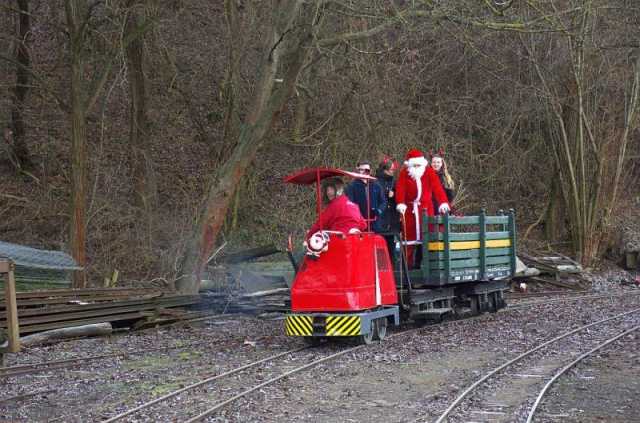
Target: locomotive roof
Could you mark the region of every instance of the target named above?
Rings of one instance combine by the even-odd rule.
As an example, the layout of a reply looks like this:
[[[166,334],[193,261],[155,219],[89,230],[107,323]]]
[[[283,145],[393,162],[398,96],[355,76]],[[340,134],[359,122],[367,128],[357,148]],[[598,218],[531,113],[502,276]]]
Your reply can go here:
[[[298,171],[285,177],[283,182],[304,185],[308,185],[316,183],[318,180],[322,180],[329,177],[342,176],[353,178],[372,180],[376,180],[376,178],[372,176],[343,170],[335,168],[318,167],[320,168],[309,168]]]

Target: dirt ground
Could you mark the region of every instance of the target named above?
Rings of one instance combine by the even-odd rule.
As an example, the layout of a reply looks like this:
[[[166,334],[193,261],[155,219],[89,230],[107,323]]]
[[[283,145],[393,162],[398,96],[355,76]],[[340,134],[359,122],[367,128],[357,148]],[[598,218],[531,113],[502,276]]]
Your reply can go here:
[[[638,351],[640,335],[635,338],[623,342],[588,360],[573,371],[570,376],[560,380],[543,406],[540,421],[557,422],[573,422],[590,423],[613,422],[617,423],[640,422],[640,355]]]
[[[207,421],[217,422],[404,422],[433,421],[458,393],[486,372],[523,351],[573,327],[640,307],[640,295],[537,307],[485,315],[481,319],[429,326],[396,335],[381,344],[374,344],[260,390],[226,407]],[[241,365],[304,344],[299,340],[282,336],[282,322],[231,316],[220,321],[206,322],[187,328],[166,328],[108,338],[87,339],[32,348],[21,354],[9,356],[9,365],[119,351],[138,351],[142,348],[168,346],[175,349],[127,356],[123,358],[39,374],[0,380],[0,422],[29,422],[42,421],[75,422],[99,421],[211,375],[218,374]],[[543,404],[536,422],[640,422],[640,356],[637,352],[639,333],[614,344],[579,366],[557,384]],[[131,416],[123,421],[136,422],[181,421],[257,382],[348,346],[335,344],[292,355],[283,365],[265,364],[255,372],[235,375],[178,398],[166,405]],[[540,384],[542,379],[517,375],[525,370],[514,369],[506,372],[517,379],[517,389],[490,382],[496,394],[464,404],[450,422],[502,422],[523,421],[520,414],[513,413],[523,400],[519,387],[527,393]],[[640,324],[640,316],[618,321],[619,327]],[[8,397],[34,392],[43,394],[17,400],[2,401]],[[539,367],[554,367],[554,355],[541,360]]]

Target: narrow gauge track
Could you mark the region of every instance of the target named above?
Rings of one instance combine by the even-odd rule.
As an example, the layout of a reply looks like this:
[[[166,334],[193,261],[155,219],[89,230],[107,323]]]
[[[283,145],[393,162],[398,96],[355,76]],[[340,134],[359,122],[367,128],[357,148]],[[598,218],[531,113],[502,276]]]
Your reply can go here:
[[[169,393],[153,400],[144,403],[138,406],[103,421],[103,423],[109,423],[117,421],[157,404],[168,400],[182,393],[213,382],[219,379],[256,367],[261,364],[281,358],[294,353],[313,348],[310,345],[298,348],[289,350],[255,361],[234,369],[209,377],[187,386]],[[360,345],[337,353],[312,362],[303,367],[307,368],[320,363],[355,350],[364,346]],[[274,380],[270,379],[259,386],[227,401],[227,403],[232,401],[253,391],[274,382]],[[278,380],[303,369],[297,368],[278,377]]]
[[[606,294],[596,294],[578,295],[548,300],[532,301],[523,301],[507,305],[506,309],[501,310],[504,311],[508,311],[514,309],[538,305],[569,302],[592,299],[609,298],[615,298],[623,296],[635,296],[640,295],[640,289],[635,291],[626,291],[622,293],[618,293],[614,294],[610,293]]]
[[[229,404],[260,389],[273,384],[287,377],[311,368],[322,363],[356,351],[365,346],[359,345],[320,358],[285,372],[266,380],[231,397],[216,404],[185,422],[189,423],[200,421],[212,415],[217,411]],[[304,347],[297,350],[292,350],[254,362],[218,375],[208,378],[143,404],[137,407],[110,418],[104,423],[114,422],[169,399],[189,390],[205,385],[223,377],[231,375],[258,365],[292,353],[306,349],[311,347]],[[436,324],[442,325],[457,324],[465,324],[472,321],[484,318],[486,314],[468,318],[458,319]],[[415,328],[407,329],[386,337],[387,339],[408,334],[425,328],[423,326]],[[595,295],[577,297],[570,300],[577,300],[583,298],[591,299],[593,298],[614,297],[618,295]],[[534,302],[529,304],[521,304],[518,308],[542,304],[548,302]],[[500,312],[508,312],[510,309],[505,309]]]
[[[434,423],[443,423],[462,402],[473,393],[478,391],[479,387],[492,377],[535,353],[548,347],[564,339],[593,327],[601,325],[633,314],[640,313],[640,308],[632,310],[585,325],[564,333],[531,349],[526,351],[514,358],[493,369],[477,380],[454,399],[447,408],[437,419]],[[581,355],[578,359],[561,369],[548,384],[539,395],[533,410],[531,416],[535,413],[535,409],[549,386],[562,374],[571,367],[589,355],[608,345],[623,336],[624,336],[640,327],[635,327],[601,343],[595,348],[586,353]],[[426,420],[421,417],[413,421],[416,422],[422,422]]]
[[[601,343],[594,348],[581,355],[558,371],[545,385],[541,390],[532,407],[529,412],[527,419],[527,423],[531,423],[539,406],[548,390],[555,382],[560,377],[573,367],[586,358],[605,347],[634,332],[640,329],[640,326],[636,326]]]
[[[148,349],[148,348],[131,351],[126,351],[65,359],[18,365],[7,367],[0,367],[0,380],[11,377],[18,376],[23,376],[41,373],[49,371],[68,368],[81,366],[87,362],[123,357],[144,355],[150,352],[175,350],[176,349],[182,349],[209,344],[207,340],[186,345],[161,347]],[[214,315],[179,321],[170,325],[178,325],[208,320],[214,319],[220,317],[229,317],[228,315],[212,314]]]
[[[201,345],[206,345],[211,344],[206,341],[203,341],[179,346],[170,346],[154,348],[149,348],[131,351],[127,351],[105,354],[50,361],[0,368],[0,380],[16,376],[22,376],[40,373],[67,368],[82,366],[86,363],[93,361],[97,361],[121,357],[136,356],[144,355],[150,352],[165,351],[190,348]]]
[[[221,374],[209,377],[193,384],[172,392],[105,420],[105,422],[117,421],[159,403],[163,402],[180,394],[215,381],[226,376],[232,375],[272,360],[310,348],[306,347],[285,351],[245,365]],[[43,372],[61,368],[81,365],[85,362],[115,357],[147,353],[154,350],[148,350],[109,354],[25,365],[6,368],[4,373],[0,371],[0,379],[21,374]],[[363,347],[359,345],[326,356],[272,378],[240,393],[216,405],[188,421],[196,421],[206,418],[221,408],[242,397],[291,375],[308,369],[321,363],[355,351]],[[521,308],[543,304],[558,302],[576,301],[584,299],[613,298],[625,295],[638,295],[640,292],[626,292],[621,294],[585,295],[546,301],[540,301],[521,303],[499,311],[502,313]],[[458,319],[436,324],[442,325],[455,324],[461,324],[483,318],[488,315],[482,315],[469,318]],[[387,339],[423,329],[424,325],[417,328],[411,328],[386,337]],[[195,343],[186,346],[158,348],[157,350],[162,350],[182,348],[187,348],[202,343]]]
[[[583,290],[573,290],[569,291],[563,290],[554,290],[550,291],[526,292],[507,292],[504,297],[508,300],[514,300],[529,298],[543,297],[566,296],[571,296],[583,294],[587,292]]]
[[[171,347],[163,347],[152,349],[148,349],[97,355],[36,363],[12,366],[8,367],[0,368],[0,380],[8,377],[30,375],[55,370],[73,367],[77,367],[89,362],[113,358],[137,355],[143,355],[150,352],[187,348],[209,343],[204,341],[187,345]],[[520,302],[510,305],[505,309],[499,312],[508,312],[509,310],[537,305],[571,301],[577,301],[587,299],[594,299],[632,295],[640,295],[640,291],[636,292],[627,292],[620,294],[602,294],[576,295],[569,298],[561,298],[553,300]],[[187,320],[174,323],[174,325],[181,325],[196,322],[214,319],[222,316],[216,313],[215,315]]]

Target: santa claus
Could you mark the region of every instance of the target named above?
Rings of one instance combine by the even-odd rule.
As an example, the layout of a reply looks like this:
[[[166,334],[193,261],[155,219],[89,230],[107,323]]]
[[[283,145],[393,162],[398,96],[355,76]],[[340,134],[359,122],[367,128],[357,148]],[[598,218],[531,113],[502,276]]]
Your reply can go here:
[[[404,165],[399,175],[396,185],[396,208],[404,220],[402,227],[405,240],[408,245],[406,251],[409,268],[414,268],[415,261],[414,256],[415,245],[420,243],[421,237],[421,216],[426,213],[429,217],[435,214],[433,198],[438,202],[438,210],[441,214],[448,213],[450,209],[446,194],[441,185],[438,177],[434,170],[428,165],[428,161],[420,150],[412,149],[406,154]]]

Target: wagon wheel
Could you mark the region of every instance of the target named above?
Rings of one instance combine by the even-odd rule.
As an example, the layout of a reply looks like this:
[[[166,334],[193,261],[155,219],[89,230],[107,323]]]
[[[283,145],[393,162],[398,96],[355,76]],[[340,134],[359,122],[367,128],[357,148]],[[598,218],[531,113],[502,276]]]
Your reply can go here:
[[[497,293],[493,292],[488,295],[488,311],[492,313],[493,313],[497,312],[499,308],[498,301]]]
[[[477,295],[473,295],[469,297],[470,303],[471,314],[475,316],[480,314],[480,305],[479,296]]]
[[[380,318],[375,320],[375,326],[376,337],[379,341],[383,341],[386,338],[387,330],[388,323],[387,318]]]

